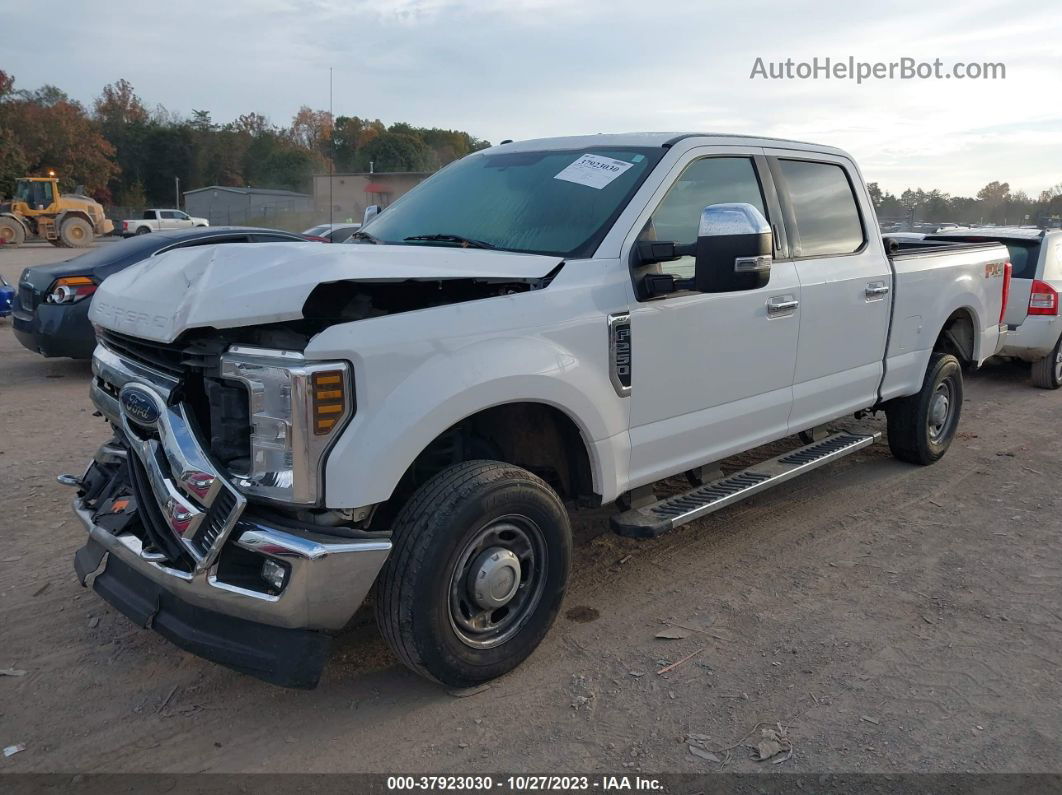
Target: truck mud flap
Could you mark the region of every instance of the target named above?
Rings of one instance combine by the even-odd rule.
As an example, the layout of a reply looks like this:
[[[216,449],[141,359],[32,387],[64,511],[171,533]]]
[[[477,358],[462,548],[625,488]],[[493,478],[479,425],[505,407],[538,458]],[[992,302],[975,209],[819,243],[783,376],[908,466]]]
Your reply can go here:
[[[309,689],[317,685],[330,649],[331,636],[320,632],[271,626],[229,616],[194,606],[182,601],[112,555],[107,560],[105,569],[95,577],[91,587],[103,598],[139,626],[153,629],[179,647],[211,661],[280,686]],[[92,563],[88,556],[81,562],[76,556],[75,563],[80,578],[82,565]]]

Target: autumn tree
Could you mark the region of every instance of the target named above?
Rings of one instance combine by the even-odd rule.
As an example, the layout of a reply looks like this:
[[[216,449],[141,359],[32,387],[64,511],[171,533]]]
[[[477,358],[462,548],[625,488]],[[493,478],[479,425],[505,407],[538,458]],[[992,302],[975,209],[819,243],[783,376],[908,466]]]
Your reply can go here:
[[[59,176],[62,190],[69,191],[82,184],[87,191],[103,198],[108,198],[108,183],[119,170],[114,158],[114,147],[102,134],[98,124],[88,116],[83,107],[54,86],[45,86],[35,91],[15,91],[13,77],[5,73],[0,80],[0,142],[0,178],[8,180],[26,174],[41,174],[52,168]]]
[[[150,115],[141,100],[136,94],[133,85],[124,79],[120,79],[114,83],[106,85],[94,103],[94,115],[101,123],[106,131],[110,134],[122,125],[137,124],[146,124]]]
[[[302,105],[292,121],[290,128],[291,139],[300,146],[306,149],[317,153],[324,157],[330,157],[334,124],[331,113],[321,110],[313,110],[308,106]]]

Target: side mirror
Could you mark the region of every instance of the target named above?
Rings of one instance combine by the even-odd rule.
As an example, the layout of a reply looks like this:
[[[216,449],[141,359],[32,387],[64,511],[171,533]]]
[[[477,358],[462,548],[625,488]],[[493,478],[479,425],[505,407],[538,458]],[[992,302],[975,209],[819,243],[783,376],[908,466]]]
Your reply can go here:
[[[366,224],[380,213],[380,206],[375,204],[366,207],[363,215],[362,226]]]
[[[770,225],[758,209],[748,203],[726,203],[706,206],[701,215],[696,246],[694,287],[697,291],[711,293],[757,289],[768,285],[773,259],[773,235]]]

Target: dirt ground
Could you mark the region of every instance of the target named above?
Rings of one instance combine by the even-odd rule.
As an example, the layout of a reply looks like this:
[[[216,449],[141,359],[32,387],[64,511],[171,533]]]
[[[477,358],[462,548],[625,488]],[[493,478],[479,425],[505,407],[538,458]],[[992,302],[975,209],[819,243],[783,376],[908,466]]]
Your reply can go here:
[[[610,535],[605,509],[576,517],[576,562],[564,611],[540,649],[521,668],[476,694],[452,694],[409,673],[395,662],[364,609],[338,640],[321,684],[311,692],[280,689],[195,658],[129,621],[75,581],[71,558],[85,536],[68,507],[72,492],[54,482],[57,472],[80,472],[108,431],[91,413],[88,363],[43,359],[18,345],[6,320],[0,328],[0,666],[26,670],[25,676],[0,676],[0,747],[24,743],[26,749],[0,761],[0,771],[552,772],[857,771],[1059,772],[1062,768],[1062,539],[1062,453],[1057,437],[1062,395],[1034,389],[1023,366],[996,363],[969,377],[960,434],[945,460],[927,469],[892,460],[884,443],[652,542],[634,542]],[[754,761],[743,742],[762,723],[781,727],[792,746],[792,757],[778,765]],[[0,272],[13,284],[23,266],[69,258],[67,250],[32,246],[0,253]],[[689,733],[720,762],[690,753]],[[670,625],[689,637],[669,640],[654,637]],[[882,419],[848,424],[884,430]],[[682,660],[670,673],[657,670]]]

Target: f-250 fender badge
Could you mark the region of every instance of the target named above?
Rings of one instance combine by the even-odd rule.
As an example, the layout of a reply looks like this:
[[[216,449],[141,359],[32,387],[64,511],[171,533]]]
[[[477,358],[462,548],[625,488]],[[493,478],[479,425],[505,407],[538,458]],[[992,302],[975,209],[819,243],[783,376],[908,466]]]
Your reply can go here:
[[[617,394],[622,397],[628,397],[631,391],[632,358],[630,312],[625,312],[608,315],[609,345],[609,363],[610,379]]]

